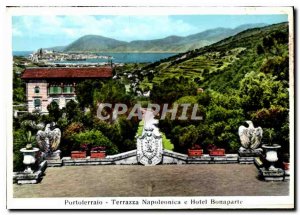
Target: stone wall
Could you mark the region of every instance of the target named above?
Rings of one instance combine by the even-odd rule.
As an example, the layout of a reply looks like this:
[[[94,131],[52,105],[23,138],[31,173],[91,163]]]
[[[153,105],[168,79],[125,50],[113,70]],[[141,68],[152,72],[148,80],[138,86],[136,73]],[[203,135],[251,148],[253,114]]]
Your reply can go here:
[[[239,162],[239,158],[238,154],[227,154],[224,156],[212,156],[205,154],[200,157],[189,157],[185,154],[175,152],[164,149],[163,152],[163,156],[161,164],[219,164],[224,164],[237,163]],[[93,158],[88,157],[84,159],[71,159],[71,157],[64,157],[62,160],[62,165],[66,166],[87,165],[135,165],[139,164],[137,158],[137,150],[130,151],[114,155],[107,156],[103,159]]]

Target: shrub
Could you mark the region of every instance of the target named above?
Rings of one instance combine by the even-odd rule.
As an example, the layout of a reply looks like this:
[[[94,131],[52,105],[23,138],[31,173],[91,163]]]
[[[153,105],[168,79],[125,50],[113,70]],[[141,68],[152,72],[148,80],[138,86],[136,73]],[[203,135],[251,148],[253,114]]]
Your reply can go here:
[[[81,132],[74,135],[73,138],[75,145],[74,144],[75,149],[79,149],[79,147],[83,144],[87,144],[89,147],[90,148],[98,146],[105,146],[107,149],[107,153],[110,154],[114,154],[118,152],[118,148],[100,131],[96,130],[89,130],[87,131]]]

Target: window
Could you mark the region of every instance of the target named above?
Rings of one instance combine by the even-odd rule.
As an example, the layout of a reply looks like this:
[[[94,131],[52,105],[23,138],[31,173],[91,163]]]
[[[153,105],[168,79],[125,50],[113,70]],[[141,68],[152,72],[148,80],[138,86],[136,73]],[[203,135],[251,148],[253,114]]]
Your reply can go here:
[[[39,86],[35,86],[34,91],[36,94],[40,93],[40,89]]]
[[[61,87],[57,86],[51,86],[49,89],[49,94],[60,94],[62,91]]]
[[[63,93],[73,93],[73,87],[71,86],[65,86],[63,89]]]
[[[41,106],[41,100],[39,99],[35,99],[34,102],[34,107],[37,108]]]

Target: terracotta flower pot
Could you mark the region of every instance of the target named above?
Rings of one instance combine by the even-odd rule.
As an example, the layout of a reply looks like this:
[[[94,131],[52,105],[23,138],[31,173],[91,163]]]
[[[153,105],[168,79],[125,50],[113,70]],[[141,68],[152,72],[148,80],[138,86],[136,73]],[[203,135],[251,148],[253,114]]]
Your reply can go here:
[[[285,162],[283,162],[283,166],[284,170],[289,170],[290,166],[289,168],[290,164],[291,163]]]
[[[209,155],[212,156],[224,156],[225,154],[225,149],[219,148],[215,149],[213,149],[209,151]]]
[[[106,157],[106,152],[104,151],[91,151],[91,156],[89,157],[94,158],[101,158],[99,159],[104,158]]]
[[[199,157],[203,155],[203,149],[188,149],[188,156],[191,157]]]
[[[74,159],[79,159],[86,158],[86,151],[72,151],[71,154],[71,158]]]

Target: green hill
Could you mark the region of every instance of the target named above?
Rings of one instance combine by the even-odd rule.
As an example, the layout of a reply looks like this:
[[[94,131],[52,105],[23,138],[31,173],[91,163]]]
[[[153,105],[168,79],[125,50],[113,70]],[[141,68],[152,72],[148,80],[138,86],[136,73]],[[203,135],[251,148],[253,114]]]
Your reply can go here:
[[[113,39],[105,37],[94,35],[87,35],[80,38],[69,45],[63,50],[66,51],[99,51],[113,49],[117,47],[122,46],[126,44],[126,42],[120,41]]]
[[[288,48],[289,38],[288,22],[269,26],[247,30],[211,45],[171,57],[149,65],[135,71],[134,74],[146,74],[138,87],[145,91],[151,89],[149,102],[162,105],[167,103],[171,105],[180,104],[198,104],[198,110],[203,118],[199,121],[190,119],[182,120],[171,120],[171,114],[165,119],[160,120],[159,125],[160,129],[172,143],[175,151],[184,153],[195,144],[199,144],[206,152],[212,147],[223,148],[228,153],[236,153],[241,145],[237,129],[247,120],[251,120],[255,126],[261,126],[264,132],[262,140],[263,144],[270,143],[281,145],[280,159],[288,159],[289,149],[289,128],[291,122],[289,121],[290,101],[289,94],[293,89],[289,82],[289,52]]]
[[[153,81],[155,83],[159,83],[167,78],[183,76],[196,81],[200,87],[213,89],[222,91],[228,88],[237,88],[239,80],[243,78],[245,74],[251,71],[260,70],[261,67],[269,61],[276,58],[281,58],[282,61],[288,59],[288,46],[286,42],[288,35],[288,23],[281,23],[260,28],[256,28],[247,30],[208,46],[179,54],[152,64],[144,68],[144,70],[155,70],[155,75]],[[264,40],[269,37],[275,39],[275,44],[271,47],[263,46]],[[149,80],[145,79],[141,86],[145,85],[149,86]],[[259,47],[262,47],[265,54],[259,54]]]
[[[203,47],[209,45],[247,29],[266,25],[264,24],[249,24],[247,25],[243,25],[233,29],[229,28],[219,28],[211,29],[195,34],[184,37],[177,36],[173,35],[165,38],[152,40],[137,40],[129,42],[120,41],[114,39],[101,36],[93,35],[87,35],[80,38],[68,45],[62,50],[69,52],[185,52],[185,51]]]

